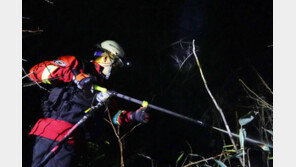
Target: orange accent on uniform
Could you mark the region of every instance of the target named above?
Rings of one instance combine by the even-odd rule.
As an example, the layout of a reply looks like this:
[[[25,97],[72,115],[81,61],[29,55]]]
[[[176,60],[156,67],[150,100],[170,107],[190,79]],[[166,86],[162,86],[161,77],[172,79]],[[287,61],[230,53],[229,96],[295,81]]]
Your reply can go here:
[[[84,79],[85,78],[91,77],[89,75],[82,73],[81,73],[79,74],[74,78],[78,81],[80,81]]]

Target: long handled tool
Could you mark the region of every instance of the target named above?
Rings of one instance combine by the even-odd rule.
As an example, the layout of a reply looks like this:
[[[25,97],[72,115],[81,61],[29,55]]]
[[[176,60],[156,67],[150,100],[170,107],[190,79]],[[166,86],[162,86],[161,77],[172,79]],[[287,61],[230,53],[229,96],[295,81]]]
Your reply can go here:
[[[57,143],[50,151],[49,153],[45,155],[45,156],[39,164],[38,167],[43,167],[50,159],[51,158],[57,153],[61,145],[62,145],[67,142],[68,139],[75,130],[80,126],[87,120],[90,118],[94,110],[95,110],[101,106],[103,104],[99,103],[98,104],[98,105],[91,107],[84,111],[86,113],[83,117],[83,118],[78,121],[67,133],[62,139],[62,140]]]
[[[194,119],[172,111],[150,104],[146,101],[141,101],[137,99],[118,93],[114,91],[109,91],[105,88],[95,85],[94,90],[100,91],[104,93],[109,93],[107,94],[112,95],[117,97],[134,103],[139,104],[145,107],[151,108],[156,110],[182,119],[200,125],[204,127],[211,128],[218,131],[227,134],[229,133],[226,130],[212,126],[210,126],[206,124],[201,121],[197,120]],[[67,133],[62,139],[62,140],[55,145],[51,150],[43,159],[39,164],[38,167],[43,167],[49,160],[51,158],[56,154],[61,145],[65,143],[73,132],[87,120],[92,114],[95,109],[99,108],[102,104],[98,102],[98,105],[92,107],[87,109],[85,112],[86,113],[81,120],[78,121]],[[267,144],[263,142],[254,139],[248,138],[246,136],[245,140],[251,143],[265,145],[271,148],[273,148],[272,144]],[[232,133],[233,136],[239,138],[239,135]]]
[[[106,93],[108,93],[117,97],[134,103],[139,104],[145,107],[151,108],[156,110],[173,116],[184,120],[189,121],[196,124],[200,125],[204,127],[210,128],[223,133],[228,134],[228,133],[226,130],[212,126],[210,126],[204,123],[203,122],[177,113],[157,106],[152,104],[150,104],[146,101],[142,101],[125,95],[113,91],[107,90],[108,89],[96,85],[95,87],[94,85],[94,90],[100,91]],[[271,144],[262,142],[257,140],[246,137],[245,140],[246,141],[247,141],[254,144],[265,145],[271,148],[273,148],[273,146]],[[239,138],[239,135],[232,133],[233,136],[237,138]]]

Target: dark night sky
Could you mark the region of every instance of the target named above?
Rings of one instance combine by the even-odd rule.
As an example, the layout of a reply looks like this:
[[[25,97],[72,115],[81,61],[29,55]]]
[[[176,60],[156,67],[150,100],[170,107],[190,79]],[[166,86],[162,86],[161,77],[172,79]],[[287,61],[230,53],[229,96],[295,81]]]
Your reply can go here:
[[[235,129],[234,114],[229,111],[239,110],[242,116],[247,110],[239,107],[241,100],[245,98],[245,94],[237,79],[242,78],[248,85],[256,90],[260,90],[255,70],[264,78],[268,85],[272,87],[273,81],[273,57],[272,48],[273,40],[272,1],[261,0],[237,1],[175,0],[151,1],[79,0],[81,1],[58,0],[52,5],[41,0],[23,0],[23,17],[30,17],[30,20],[23,20],[23,29],[43,29],[44,33],[34,36],[28,37],[23,34],[23,52],[22,57],[29,62],[23,62],[23,66],[27,71],[35,64],[45,60],[52,60],[64,54],[72,54],[82,59],[89,60],[93,59],[94,44],[108,39],[112,39],[120,43],[125,51],[127,59],[131,61],[132,66],[117,72],[110,79],[109,87],[122,93],[140,99],[145,99],[155,104],[212,124],[217,125],[213,120],[214,107],[204,87],[197,67],[179,72],[175,80],[173,80],[177,72],[174,61],[170,55],[184,53],[175,45],[170,45],[180,39],[189,42],[196,38],[196,43],[199,47],[198,55],[210,88],[224,110],[232,128]],[[163,166],[173,165],[181,151],[188,151],[187,141],[191,144],[194,152],[205,156],[219,153],[222,145],[220,135],[185,122],[151,110],[151,119],[150,123],[139,128],[126,140],[126,149],[127,166],[150,166],[149,161],[135,155],[140,152],[149,155]],[[26,135],[40,115],[40,98],[46,94],[36,86],[23,88],[23,150],[31,150],[33,140]],[[107,140],[114,140],[115,146],[106,149],[108,153],[118,153],[116,142],[111,132]],[[135,110],[137,106],[118,100],[119,105],[127,109]],[[30,154],[23,155],[24,165],[29,162]],[[118,155],[111,157],[119,162]],[[190,59],[191,65],[195,63],[194,59]]]

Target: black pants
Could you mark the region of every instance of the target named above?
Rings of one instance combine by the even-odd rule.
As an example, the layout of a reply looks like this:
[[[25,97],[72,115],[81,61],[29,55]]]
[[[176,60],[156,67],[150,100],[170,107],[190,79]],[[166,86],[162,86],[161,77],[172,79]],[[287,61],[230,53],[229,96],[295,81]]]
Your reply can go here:
[[[75,167],[77,164],[77,162],[74,162],[76,158],[75,150],[74,146],[71,145],[67,143],[66,143],[61,146],[59,150],[47,163],[44,167]],[[38,136],[36,136],[35,143],[33,150],[32,167],[36,167],[42,160],[47,153],[49,153],[52,148],[56,145],[57,141],[56,141]]]

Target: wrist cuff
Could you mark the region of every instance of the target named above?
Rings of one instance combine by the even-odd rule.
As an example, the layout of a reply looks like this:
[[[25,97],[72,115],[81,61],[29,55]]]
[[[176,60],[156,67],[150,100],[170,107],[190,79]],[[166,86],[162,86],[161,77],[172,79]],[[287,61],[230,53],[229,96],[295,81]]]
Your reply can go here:
[[[119,110],[113,118],[113,123],[117,125],[121,125],[120,115],[125,111],[123,110]]]

